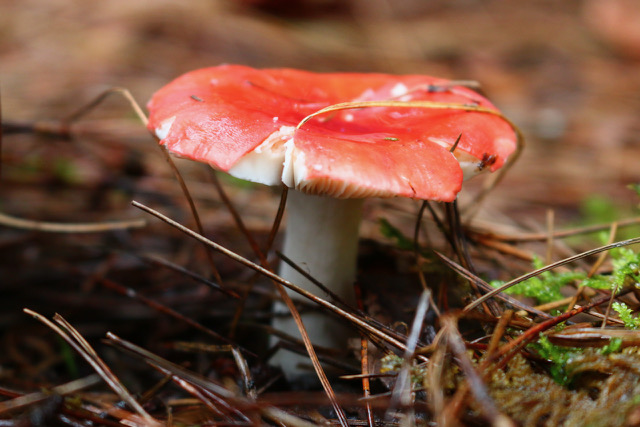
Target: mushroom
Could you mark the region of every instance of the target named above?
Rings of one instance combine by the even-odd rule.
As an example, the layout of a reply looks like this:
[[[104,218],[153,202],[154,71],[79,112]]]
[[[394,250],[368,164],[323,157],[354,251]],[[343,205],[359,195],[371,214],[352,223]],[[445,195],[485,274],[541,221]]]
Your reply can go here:
[[[446,80],[422,75],[396,75],[365,73],[314,73],[291,69],[255,69],[238,65],[223,65],[189,72],[160,89],[149,102],[149,127],[169,151],[179,156],[206,163],[235,177],[268,185],[283,185],[296,190],[289,193],[283,253],[346,302],[354,300],[352,285],[355,279],[358,235],[363,199],[369,197],[405,197],[450,202],[455,199],[464,179],[487,169],[495,172],[516,149],[516,136],[512,127],[489,101],[475,92]],[[326,346],[344,345],[345,327],[321,318],[319,314],[304,314],[303,319],[313,343]],[[279,273],[282,277],[308,290],[316,291],[316,287],[287,264],[282,264]],[[296,358],[281,353],[278,360],[290,377],[300,372],[294,367]],[[291,319],[278,319],[273,325],[290,334],[299,335]],[[346,101],[362,108],[339,105]],[[425,103],[440,108],[423,108]]]

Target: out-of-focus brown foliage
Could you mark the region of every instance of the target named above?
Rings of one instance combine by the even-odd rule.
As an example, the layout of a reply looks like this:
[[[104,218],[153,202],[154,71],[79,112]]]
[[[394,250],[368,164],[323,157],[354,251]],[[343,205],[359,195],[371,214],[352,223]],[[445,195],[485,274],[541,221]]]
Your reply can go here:
[[[287,2],[287,10],[269,9],[270,2],[259,3],[215,0],[184,3],[169,1],[113,1],[96,3],[68,0],[0,2],[0,50],[4,117],[18,119],[60,116],[108,85],[127,86],[143,104],[158,87],[184,71],[220,63],[241,63],[258,67],[296,67],[317,70],[346,70],[433,74],[458,79],[478,80],[486,93],[524,130],[530,144],[520,164],[493,200],[493,207],[535,205],[573,206],[591,193],[608,194],[616,198],[631,198],[623,185],[639,178],[633,159],[637,157],[640,64],[631,56],[634,26],[614,24],[594,16],[624,15],[629,22],[639,18],[633,1],[591,2],[552,2],[541,0],[518,5],[500,1],[478,2],[429,2],[374,0],[341,2],[340,7],[329,1]],[[625,44],[621,49],[605,30],[615,28]],[[598,13],[597,7],[604,8],[607,13]]]
[[[242,302],[205,284],[212,274],[202,246],[129,205],[134,198],[191,227],[193,222],[174,177],[152,139],[124,101],[113,96],[71,127],[71,137],[28,131],[33,123],[49,127],[110,86],[128,87],[141,105],[167,81],[188,70],[223,63],[239,63],[257,67],[294,67],[322,71],[370,71],[431,74],[454,79],[478,80],[484,92],[527,136],[527,147],[519,163],[485,202],[476,218],[485,228],[472,235],[471,255],[483,277],[514,277],[526,270],[532,253],[544,254],[544,237],[531,244],[494,239],[493,235],[544,231],[545,211],[554,209],[556,226],[576,219],[581,200],[602,194],[628,210],[638,202],[626,184],[640,181],[640,65],[636,23],[640,13],[632,0],[558,2],[547,0],[520,2],[461,0],[354,0],[242,1],[220,0],[170,1],[0,0],[0,98],[3,122],[13,123],[3,137],[0,185],[0,212],[23,218],[71,223],[147,218],[147,228],[96,234],[51,234],[0,227],[0,393],[7,399],[94,372],[48,328],[43,328],[20,311],[25,306],[49,316],[58,311],[80,331],[155,417],[190,423],[238,421],[247,413],[250,421],[281,418],[282,414],[265,411],[269,405],[298,406],[299,413],[322,422],[315,408],[327,402],[314,394],[260,395],[259,404],[249,401],[238,363],[227,349],[211,348],[216,333],[242,345],[256,386],[269,388],[276,374],[262,362],[268,347],[264,326],[270,314],[270,287],[234,262],[214,254],[225,287],[248,299]],[[551,383],[542,366],[518,357],[486,384],[492,398],[503,403],[500,410],[524,424],[577,419],[566,408],[588,411],[591,421],[640,420],[629,396],[638,392],[635,352],[629,350],[618,357],[583,360],[588,369],[581,377],[594,379],[576,390]],[[378,218],[384,217],[411,237],[418,206],[411,200],[373,200],[367,205],[362,232],[362,281],[372,285],[363,298],[369,313],[406,333],[420,289],[413,254],[390,248],[379,230]],[[243,255],[252,256],[248,245],[214,190],[207,169],[178,159],[208,236]],[[65,424],[64,416],[113,424],[129,416],[128,408],[101,419],[107,410],[116,411],[116,395],[84,393],[81,403],[51,398],[15,414],[21,421],[51,425]],[[277,206],[277,190],[223,182],[250,231],[264,244]],[[166,385],[164,375],[102,343],[105,332],[110,330],[152,352],[162,365],[191,383]],[[420,268],[428,272],[436,303],[443,311],[470,297],[464,284],[444,290],[443,285],[461,282],[430,257]],[[459,321],[466,344],[478,351],[470,341],[492,329],[496,319]],[[210,381],[237,394],[228,399],[241,414],[219,407],[202,382]],[[340,397],[354,419],[365,420],[364,403],[351,394]],[[429,311],[423,339],[430,341],[438,333],[437,315]],[[189,279],[172,266],[155,262],[154,255],[202,276]],[[556,240],[549,257],[569,255],[575,250]],[[463,206],[479,189],[480,181],[468,183],[460,201]],[[384,420],[388,399],[372,402],[378,420]],[[535,325],[530,319],[518,318],[509,324],[519,332]],[[435,225],[429,229],[429,239],[444,248]],[[478,422],[479,413],[467,411],[456,415]],[[374,394],[387,392],[384,384],[373,379]],[[357,363],[350,349],[341,349],[349,364]],[[418,413],[427,414],[418,392]],[[533,400],[537,412],[522,412]],[[371,359],[381,357],[371,342]],[[440,397],[450,403],[449,388]],[[590,259],[577,266],[588,271]],[[358,383],[344,390],[360,392]]]

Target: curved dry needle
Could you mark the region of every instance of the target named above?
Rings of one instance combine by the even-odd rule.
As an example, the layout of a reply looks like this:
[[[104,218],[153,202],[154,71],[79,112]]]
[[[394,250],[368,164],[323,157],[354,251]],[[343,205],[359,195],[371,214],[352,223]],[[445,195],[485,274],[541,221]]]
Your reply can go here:
[[[389,344],[403,351],[406,349],[406,345],[399,340],[394,338],[377,328],[373,327],[358,317],[350,313],[345,311],[325,300],[317,297],[311,293],[282,278],[266,268],[262,267],[195,232],[185,227],[157,211],[133,200],[132,205],[158,218],[188,235],[210,246],[215,250],[244,265],[306,298],[325,308],[371,334],[380,338]]]
[[[288,187],[283,185],[280,198],[278,209],[275,217],[267,240],[267,244],[264,253],[267,254],[269,253],[272,247],[281,224],[284,214],[284,209],[285,209],[288,196]]]
[[[73,327],[63,318],[59,315],[55,315],[54,319],[60,326],[57,325],[38,313],[26,308],[22,310],[54,331],[72,347],[79,355],[83,357],[102,378],[118,396],[137,412],[144,422],[145,426],[160,426],[160,423],[151,416],[145,410],[133,397],[125,387],[95,351]]]
[[[484,295],[466,306],[463,311],[467,312],[473,309],[495,295],[515,285],[528,279],[555,268],[572,262],[610,249],[622,247],[638,243],[640,243],[640,237],[625,240],[606,245],[569,257],[546,266],[523,275],[517,278],[512,280]]]
[[[61,119],[63,129],[68,132],[71,124],[90,112],[104,101],[109,96],[113,94],[119,94],[127,100],[141,122],[146,126],[148,125],[148,119],[144,112],[128,89],[120,87],[113,87],[106,90],[101,93],[88,103],[79,108],[74,112]],[[187,186],[179,170],[163,145],[158,144],[165,160],[171,168],[186,199],[197,228],[200,233],[204,233],[202,224],[196,208]],[[211,272],[218,283],[222,285],[222,278],[219,273],[211,254],[209,250],[206,250],[206,255],[211,268]],[[153,134],[151,135],[158,141],[158,137]]]
[[[474,283],[484,291],[487,292],[492,291],[494,288],[489,284],[476,275],[447,257],[438,251],[433,252],[450,268],[466,280]],[[509,304],[519,309],[538,316],[545,319],[552,318],[552,316],[545,312],[532,307],[527,306],[515,298],[507,294],[498,294],[498,297],[508,304]]]
[[[299,288],[275,274],[267,268],[260,266],[208,239],[200,234],[196,233],[156,211],[133,200],[132,205],[141,209],[153,215],[217,251],[260,273],[274,282],[281,297],[289,309],[298,327],[303,339],[305,347],[311,359],[312,364],[337,416],[341,426],[348,427],[348,420],[336,397],[332,387],[318,359],[314,348],[309,338],[300,316],[291,298],[284,289],[284,286],[339,314],[357,324],[361,323],[366,324],[356,317],[313,295]],[[257,254],[261,260],[261,263],[268,267],[268,262],[258,247]],[[376,329],[369,326],[370,331]]]
[[[544,232],[538,232],[515,234],[507,234],[491,231],[481,226],[480,227],[472,225],[468,228],[472,233],[481,237],[485,237],[494,240],[508,242],[519,242],[542,241],[548,238],[548,233]],[[586,234],[611,229],[611,223],[603,223],[590,226],[580,227],[554,231],[553,236],[554,239],[561,239],[571,237],[577,235]],[[634,217],[621,220],[616,222],[618,228],[621,228],[636,225],[640,222],[640,217]]]
[[[403,108],[449,109],[456,110],[470,111],[491,114],[499,117],[506,121],[516,131],[516,126],[509,120],[496,110],[484,107],[472,105],[453,103],[443,103],[431,101],[406,101],[383,100],[379,101],[360,101],[346,102],[334,104],[321,109],[303,118],[295,129],[300,129],[306,123],[313,118],[320,115],[335,111],[350,109],[380,107]]]
[[[45,401],[54,395],[64,396],[87,388],[102,382],[101,377],[97,374],[90,374],[88,376],[46,389],[20,395],[11,399],[0,402],[0,415],[4,415],[6,412]]]
[[[508,170],[510,169],[520,156],[524,148],[525,141],[524,136],[518,127],[500,112],[496,110],[484,107],[473,105],[450,103],[442,103],[430,101],[407,101],[387,100],[385,101],[357,101],[334,104],[319,110],[305,117],[296,127],[297,130],[314,117],[331,112],[348,109],[380,107],[403,108],[413,108],[444,109],[468,111],[488,114],[496,116],[502,119],[511,127],[515,134],[516,138],[516,149],[506,160],[504,165],[495,174],[485,187],[475,198],[469,205],[462,209],[463,213],[473,206],[478,206],[487,195],[503,178]]]
[[[84,105],[62,119],[61,122],[67,126],[81,118],[102,103],[109,95],[116,94],[122,95],[129,103],[138,117],[146,127],[148,123],[148,119],[141,108],[138,104],[129,90],[121,87],[112,87],[102,92],[88,103]]]
[[[145,227],[146,220],[133,220],[115,221],[96,223],[76,223],[70,224],[30,220],[16,217],[9,215],[0,212],[0,224],[16,228],[46,232],[63,233],[90,233],[124,229]],[[62,120],[65,127],[68,127],[69,123],[85,114],[91,109],[100,103],[107,96],[112,93],[121,93],[132,105],[134,109],[141,119],[146,123],[146,118],[128,90],[123,88],[113,88],[106,91],[89,104],[84,106]],[[0,154],[2,147],[2,134],[0,131]],[[0,104],[0,122],[2,116]],[[0,158],[0,168],[2,163]]]
[[[93,233],[134,228],[140,228],[146,226],[147,222],[143,219],[126,220],[91,223],[63,223],[40,221],[26,219],[8,215],[0,212],[0,225],[21,229],[44,232],[61,233]]]

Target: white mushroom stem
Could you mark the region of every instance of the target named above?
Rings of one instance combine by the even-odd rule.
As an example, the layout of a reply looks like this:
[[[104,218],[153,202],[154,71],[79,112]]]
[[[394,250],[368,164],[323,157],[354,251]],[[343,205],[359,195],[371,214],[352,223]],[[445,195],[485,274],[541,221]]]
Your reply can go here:
[[[296,264],[328,288],[344,301],[351,304],[354,300],[353,284],[355,280],[359,225],[361,220],[363,199],[335,199],[330,197],[309,195],[296,191],[289,191],[287,203],[287,224],[283,249],[283,253]],[[313,345],[344,348],[350,329],[324,312],[303,314],[302,319]],[[281,366],[289,378],[313,371],[297,366],[301,364],[310,365],[309,357],[302,357],[288,351],[279,351],[274,358],[274,362]],[[280,267],[279,274],[287,280],[317,295],[327,298],[320,289],[283,261]],[[299,330],[292,318],[275,316],[273,327],[300,339]],[[277,302],[274,309],[275,314],[289,312],[283,303]],[[298,295],[290,292],[292,299],[299,299]]]

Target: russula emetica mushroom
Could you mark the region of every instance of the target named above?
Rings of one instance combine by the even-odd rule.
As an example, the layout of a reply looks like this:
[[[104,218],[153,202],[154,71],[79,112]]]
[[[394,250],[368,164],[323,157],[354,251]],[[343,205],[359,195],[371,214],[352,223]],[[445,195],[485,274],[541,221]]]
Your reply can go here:
[[[149,102],[149,127],[169,151],[179,156],[207,163],[216,169],[240,178],[269,185],[285,185],[295,190],[289,193],[283,253],[346,301],[352,301],[362,200],[368,197],[405,197],[450,202],[455,199],[464,179],[484,169],[496,171],[516,149],[516,136],[510,124],[499,115],[478,111],[465,111],[464,105],[497,111],[489,101],[472,90],[430,76],[350,73],[314,73],[290,69],[256,69],[235,65],[223,65],[189,72],[160,89]],[[345,327],[317,319],[318,315],[304,315],[303,319],[313,343],[327,346],[344,345],[340,337]],[[398,103],[430,102],[462,107],[458,108],[382,107],[340,109],[314,117],[298,126],[307,117],[326,107],[345,102],[392,100]],[[318,289],[290,267],[282,265],[280,276],[315,293]],[[297,337],[296,325],[288,319],[276,321],[275,326]],[[293,360],[282,354],[280,361],[286,372],[296,374]],[[459,138],[455,151],[450,150]]]

